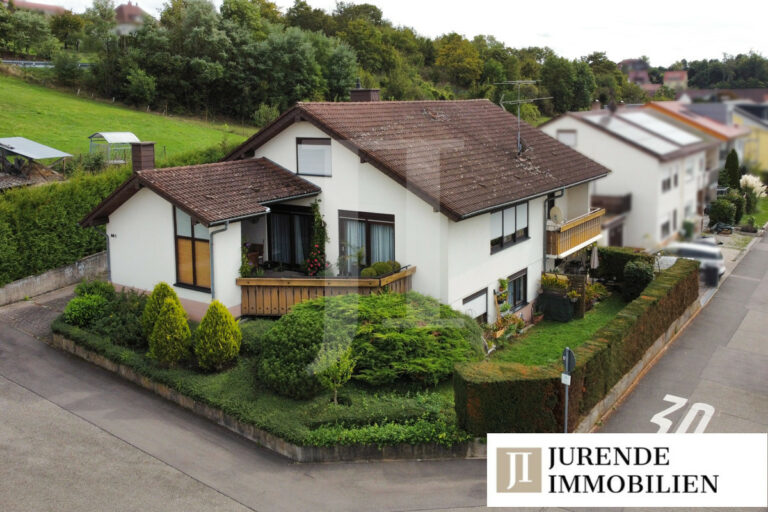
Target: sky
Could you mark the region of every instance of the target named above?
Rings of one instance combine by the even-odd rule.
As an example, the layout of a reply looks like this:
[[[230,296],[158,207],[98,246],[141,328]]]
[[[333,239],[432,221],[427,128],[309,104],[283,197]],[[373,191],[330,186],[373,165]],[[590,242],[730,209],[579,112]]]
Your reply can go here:
[[[768,1],[734,0],[707,5],[706,1],[672,0],[651,0],[628,2],[618,0],[604,1],[549,0],[541,3],[516,0],[473,0],[469,1],[431,0],[351,0],[352,3],[371,3],[382,9],[384,17],[396,25],[410,26],[420,34],[433,38],[446,33],[457,32],[470,39],[479,34],[490,34],[511,47],[548,46],[561,56],[574,59],[596,51],[604,51],[613,62],[647,55],[654,66],[667,66],[683,58],[690,60],[721,58],[725,52],[732,55],[753,51],[768,57],[768,39],[764,23],[768,16]],[[87,0],[35,0],[42,2],[61,5],[81,13],[91,2]],[[138,4],[147,12],[157,17],[165,0],[138,0]],[[307,0],[310,5],[330,12],[335,7],[335,0]],[[283,13],[293,4],[293,0],[276,0]],[[222,0],[214,0],[215,5],[220,5]]]

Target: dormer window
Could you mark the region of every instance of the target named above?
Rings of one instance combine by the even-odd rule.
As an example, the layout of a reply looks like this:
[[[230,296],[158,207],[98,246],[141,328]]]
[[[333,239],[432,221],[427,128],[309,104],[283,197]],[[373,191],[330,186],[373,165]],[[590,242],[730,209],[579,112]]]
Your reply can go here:
[[[331,142],[329,138],[297,138],[297,171],[299,175],[320,176],[331,176]]]

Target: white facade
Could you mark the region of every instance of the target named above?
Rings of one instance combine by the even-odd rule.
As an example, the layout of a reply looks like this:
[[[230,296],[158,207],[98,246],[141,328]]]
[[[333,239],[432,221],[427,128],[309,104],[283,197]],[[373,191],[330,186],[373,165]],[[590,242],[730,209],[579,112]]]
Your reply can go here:
[[[596,195],[621,196],[632,193],[632,206],[630,211],[625,213],[623,236],[623,245],[652,249],[664,244],[681,229],[683,220],[699,221],[696,215],[696,203],[697,193],[706,175],[706,154],[704,150],[667,161],[663,161],[649,153],[602,130],[572,116],[563,116],[540,127],[544,132],[556,138],[559,131],[575,132],[575,141],[572,148],[613,171],[606,178],[592,182],[590,192]]]

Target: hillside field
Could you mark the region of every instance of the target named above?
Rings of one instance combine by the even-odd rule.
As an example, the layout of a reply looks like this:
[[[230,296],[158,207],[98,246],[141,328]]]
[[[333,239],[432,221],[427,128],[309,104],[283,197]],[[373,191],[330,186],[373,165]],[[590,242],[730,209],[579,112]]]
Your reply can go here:
[[[133,132],[141,141],[155,141],[157,160],[162,160],[164,154],[170,157],[217,145],[225,140],[228,145],[239,143],[256,131],[255,127],[208,123],[187,118],[163,116],[83,98],[28,83],[16,78],[0,75],[0,137],[21,136],[75,155],[89,152],[89,135],[97,132],[120,131]]]

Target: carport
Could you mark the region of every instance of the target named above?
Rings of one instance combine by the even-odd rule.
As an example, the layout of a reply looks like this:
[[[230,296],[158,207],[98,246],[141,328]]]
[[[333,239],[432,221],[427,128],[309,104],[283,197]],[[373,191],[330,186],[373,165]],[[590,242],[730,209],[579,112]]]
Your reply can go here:
[[[72,155],[22,137],[0,138],[0,190],[42,182],[61,179],[60,175],[49,168],[63,159],[73,156]],[[41,163],[40,160],[50,160],[56,159],[47,165]]]

